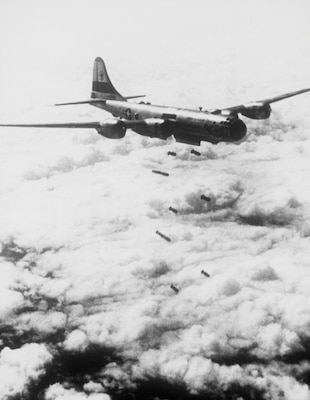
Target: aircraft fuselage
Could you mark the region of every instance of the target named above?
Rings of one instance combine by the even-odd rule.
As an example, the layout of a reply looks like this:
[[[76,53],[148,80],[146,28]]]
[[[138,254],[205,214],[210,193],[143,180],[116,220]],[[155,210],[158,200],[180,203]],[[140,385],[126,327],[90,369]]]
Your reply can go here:
[[[95,104],[94,105],[109,112],[115,117],[119,117],[129,121],[146,120],[153,120],[162,121],[163,126],[162,135],[166,135],[166,137],[158,136],[163,140],[173,134],[177,141],[192,144],[200,144],[200,141],[207,141],[215,144],[221,141],[228,142],[233,142],[240,141],[246,134],[246,126],[242,120],[235,116],[228,116],[217,114],[213,114],[206,111],[195,110],[173,107],[161,106],[142,103],[132,103],[124,101],[110,100],[104,102]],[[156,132],[156,130],[150,129],[147,122],[144,127],[138,127],[131,128],[136,132],[142,135],[150,136],[151,131]],[[153,135],[157,138],[157,134]]]

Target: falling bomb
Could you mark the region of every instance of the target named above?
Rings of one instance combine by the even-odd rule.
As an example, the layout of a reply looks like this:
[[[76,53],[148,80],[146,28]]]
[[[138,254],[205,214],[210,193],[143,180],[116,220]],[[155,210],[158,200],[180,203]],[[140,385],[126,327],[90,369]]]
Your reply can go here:
[[[163,234],[157,230],[156,233],[158,235],[164,239],[169,242],[171,242],[171,239],[167,236]]]
[[[169,173],[164,172],[157,170],[152,170],[152,173],[159,174],[165,176],[169,176]]]
[[[197,156],[201,156],[201,153],[193,149],[191,150],[191,154],[193,154]]]
[[[211,201],[211,198],[207,196],[206,197],[203,193],[203,195],[201,195],[201,200],[203,200],[209,202]]]
[[[171,151],[167,151],[169,152],[167,154],[171,156],[176,156],[176,153]]]
[[[176,294],[179,293],[179,289],[174,285],[172,283],[170,287]]]
[[[207,277],[210,277],[210,275],[206,272],[203,270],[202,269],[201,274],[202,274]]]
[[[169,211],[173,212],[174,214],[178,214],[178,210],[177,210],[174,208],[170,206],[169,209]]]

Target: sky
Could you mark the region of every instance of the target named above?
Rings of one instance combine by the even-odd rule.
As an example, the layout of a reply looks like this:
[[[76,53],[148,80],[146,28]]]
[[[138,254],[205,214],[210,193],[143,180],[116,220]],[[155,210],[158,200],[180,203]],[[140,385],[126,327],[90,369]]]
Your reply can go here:
[[[2,128],[0,132],[0,294],[0,398],[8,400],[41,398],[45,400],[184,399],[310,399],[310,317],[309,236],[310,189],[308,184],[310,169],[310,97],[307,93],[273,105],[271,119],[264,121],[245,120],[249,133],[241,144],[204,144],[195,148],[201,155],[191,154],[192,146],[142,137],[130,131],[119,141],[105,139],[92,130]],[[109,114],[87,105],[54,107],[53,103],[88,99],[90,95],[93,61],[98,55],[104,59],[113,84],[123,96],[145,93],[147,101],[157,104],[191,108],[220,108],[309,87],[310,52],[308,43],[310,2],[301,0],[263,1],[162,1],[2,0],[0,6],[0,122],[48,122],[105,120]],[[168,172],[169,176],[151,174],[153,169]],[[157,235],[156,230],[171,238],[170,243]],[[210,203],[200,199],[203,194],[211,198]]]

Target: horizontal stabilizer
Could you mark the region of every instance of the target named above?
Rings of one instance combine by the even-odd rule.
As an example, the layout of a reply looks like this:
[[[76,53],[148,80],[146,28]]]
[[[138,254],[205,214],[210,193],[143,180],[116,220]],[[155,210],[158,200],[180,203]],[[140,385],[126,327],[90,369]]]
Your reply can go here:
[[[89,104],[97,104],[97,103],[101,104],[105,104],[106,101],[102,99],[92,99],[88,100],[75,102],[59,103],[53,105],[57,106],[72,105]]]
[[[130,99],[139,98],[147,96],[145,95],[133,95],[131,96],[125,96],[125,99],[128,99],[126,100]]]

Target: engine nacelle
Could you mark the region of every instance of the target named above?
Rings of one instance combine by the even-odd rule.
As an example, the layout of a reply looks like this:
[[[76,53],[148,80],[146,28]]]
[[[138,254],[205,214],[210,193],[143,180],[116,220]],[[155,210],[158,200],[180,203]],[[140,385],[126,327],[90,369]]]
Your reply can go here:
[[[100,123],[100,128],[97,128],[97,132],[101,135],[107,138],[112,139],[120,139],[124,137],[126,133],[126,128],[122,121],[117,119],[108,119]]]
[[[141,135],[150,137],[155,138],[159,138],[165,140],[174,133],[173,128],[173,124],[169,121],[158,118],[146,118],[143,125],[142,125],[138,127],[131,128],[135,131]]]
[[[245,109],[240,112],[243,116],[253,119],[266,119],[270,117],[271,113],[271,108],[269,104],[267,103],[250,103],[249,105],[245,105]]]

